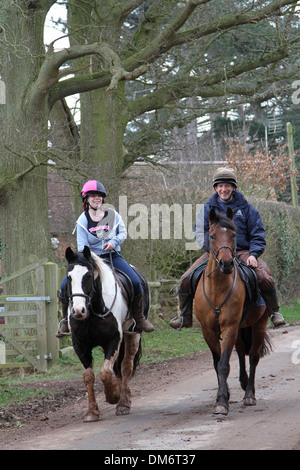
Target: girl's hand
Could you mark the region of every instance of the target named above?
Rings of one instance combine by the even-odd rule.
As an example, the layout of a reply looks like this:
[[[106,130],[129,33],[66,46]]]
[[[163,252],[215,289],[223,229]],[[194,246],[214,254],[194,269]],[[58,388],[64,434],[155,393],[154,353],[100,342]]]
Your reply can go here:
[[[114,249],[114,245],[110,242],[107,242],[104,246],[104,250],[107,251],[112,250]]]

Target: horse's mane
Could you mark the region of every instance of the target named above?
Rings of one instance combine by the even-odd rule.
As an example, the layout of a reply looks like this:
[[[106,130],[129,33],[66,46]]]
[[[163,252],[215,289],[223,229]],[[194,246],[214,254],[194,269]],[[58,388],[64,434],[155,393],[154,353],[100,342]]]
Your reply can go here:
[[[89,269],[92,269],[93,271],[97,270],[101,276],[101,263],[104,263],[103,262],[97,255],[92,252],[89,253],[91,253],[91,257],[89,259],[85,256],[83,252],[79,252],[74,254],[76,255],[76,256],[74,260],[70,262],[71,265],[75,263],[80,265],[85,266]]]
[[[237,228],[232,219],[231,219],[224,213],[218,213],[220,214],[216,214],[216,216],[214,220],[212,225],[219,225],[222,227],[230,229],[236,232],[237,232]]]
[[[100,279],[102,279],[103,271],[105,268],[106,264],[99,256],[92,252],[91,253],[91,258],[93,266],[94,269],[97,270],[100,276]]]

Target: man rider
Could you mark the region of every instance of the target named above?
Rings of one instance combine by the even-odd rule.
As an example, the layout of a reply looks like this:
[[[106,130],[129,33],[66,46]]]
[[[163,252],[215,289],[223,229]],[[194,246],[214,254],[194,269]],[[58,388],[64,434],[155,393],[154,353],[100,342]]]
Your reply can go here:
[[[237,180],[234,170],[224,167],[217,169],[213,177],[213,187],[215,191],[213,195],[202,207],[197,216],[196,223],[196,240],[198,244],[205,252],[191,267],[183,276],[178,290],[179,306],[181,314],[170,321],[170,326],[175,329],[187,328],[192,326],[192,318],[193,298],[189,290],[190,275],[194,270],[197,267],[207,259],[209,255],[209,227],[208,216],[211,208],[215,208],[216,212],[226,212],[228,206],[232,207],[234,214],[234,222],[238,229],[236,236],[236,247],[237,257],[246,264],[253,268],[256,273],[261,294],[268,308],[270,315],[271,321],[276,328],[285,324],[284,318],[279,312],[279,307],[276,290],[275,282],[266,264],[260,257],[263,253],[266,245],[265,234],[265,230],[259,212],[253,205],[249,203],[241,192],[237,190]]]

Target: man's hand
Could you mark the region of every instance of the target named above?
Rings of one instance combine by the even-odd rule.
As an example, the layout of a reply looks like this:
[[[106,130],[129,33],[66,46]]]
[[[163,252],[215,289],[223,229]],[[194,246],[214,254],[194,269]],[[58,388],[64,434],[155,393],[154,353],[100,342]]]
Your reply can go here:
[[[254,257],[256,256],[250,255],[247,260],[247,265],[253,268],[256,268],[257,266],[257,259]]]

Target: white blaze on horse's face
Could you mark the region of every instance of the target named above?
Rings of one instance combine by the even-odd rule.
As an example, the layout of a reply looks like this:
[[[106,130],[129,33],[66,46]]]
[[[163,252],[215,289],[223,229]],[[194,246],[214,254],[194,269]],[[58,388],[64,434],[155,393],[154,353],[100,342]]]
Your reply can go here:
[[[88,271],[87,267],[79,265],[75,265],[73,269],[67,273],[70,280],[72,300],[71,315],[75,316],[78,319],[84,319],[87,314],[87,297],[85,292],[83,291],[82,282],[84,276]]]

